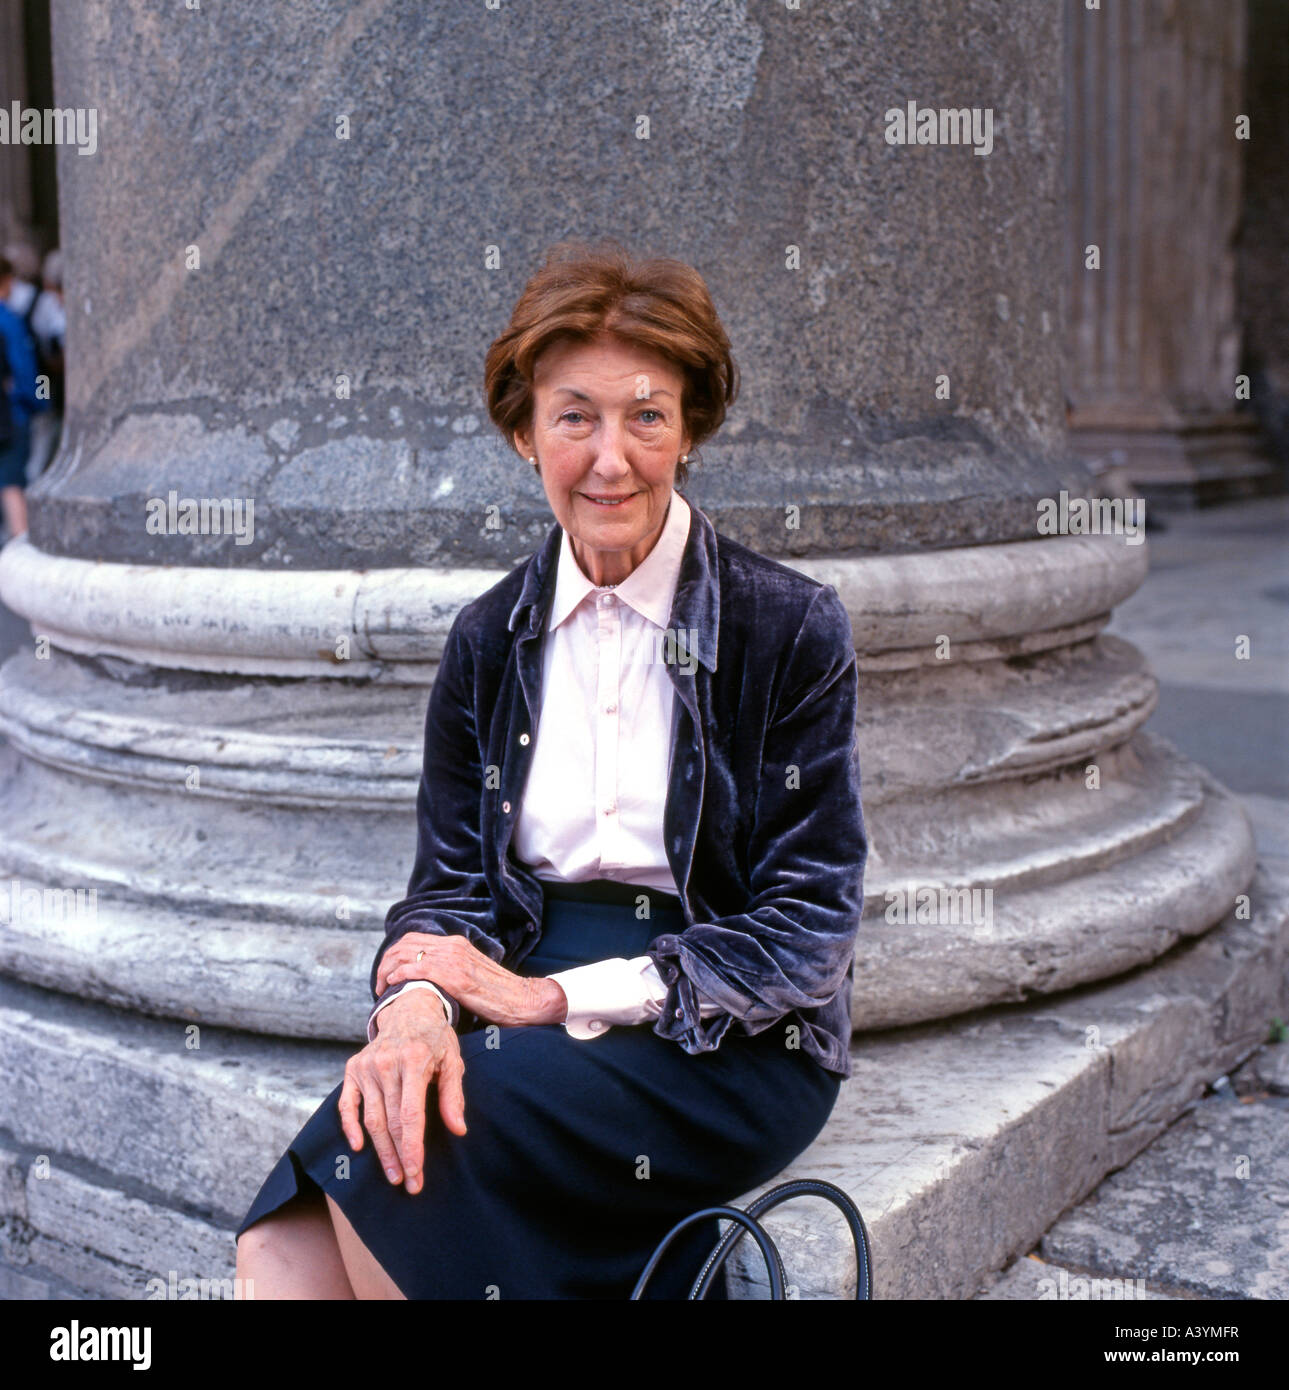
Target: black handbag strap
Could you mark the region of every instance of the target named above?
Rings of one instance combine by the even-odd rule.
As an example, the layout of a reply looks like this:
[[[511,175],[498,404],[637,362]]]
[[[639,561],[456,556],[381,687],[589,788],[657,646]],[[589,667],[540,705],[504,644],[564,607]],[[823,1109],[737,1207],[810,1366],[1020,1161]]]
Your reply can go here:
[[[765,1261],[770,1282],[770,1299],[785,1300],[785,1275],[780,1255],[772,1239],[756,1219],[748,1213],[730,1206],[716,1205],[697,1211],[676,1224],[656,1247],[630,1296],[631,1300],[640,1300],[649,1281],[666,1251],[680,1234],[689,1227],[714,1216],[727,1218],[736,1224],[726,1232],[726,1237],[736,1232],[739,1239],[746,1233],[750,1233],[758,1244]]]
[[[871,1300],[871,1252],[868,1234],[858,1207],[843,1189],[822,1179],[800,1178],[780,1184],[749,1204],[746,1214],[757,1219],[783,1202],[802,1195],[812,1195],[822,1197],[836,1205],[846,1218],[853,1238],[856,1255],[856,1300]],[[744,1228],[740,1225],[727,1229],[705,1263],[690,1292],[690,1299],[703,1299],[713,1279],[744,1234]]]

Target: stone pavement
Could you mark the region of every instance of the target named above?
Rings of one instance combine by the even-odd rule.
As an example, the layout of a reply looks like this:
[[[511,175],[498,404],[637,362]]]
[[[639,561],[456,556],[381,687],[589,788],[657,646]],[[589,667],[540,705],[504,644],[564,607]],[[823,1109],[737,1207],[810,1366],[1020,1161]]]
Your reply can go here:
[[[1230,1075],[1220,1077],[1152,1144],[1056,1221],[1030,1253],[987,1282],[976,1297],[985,1300],[1136,1297],[1151,1299],[1287,1299],[1289,1287],[1289,1040],[1267,1042]],[[1144,587],[1117,610],[1110,627],[1141,648],[1160,680],[1160,703],[1148,727],[1173,741],[1243,799],[1255,826],[1260,864],[1289,873],[1289,504],[1281,496],[1166,518],[1167,531],[1150,533],[1151,569]],[[1249,660],[1235,658],[1238,635],[1249,637]]]

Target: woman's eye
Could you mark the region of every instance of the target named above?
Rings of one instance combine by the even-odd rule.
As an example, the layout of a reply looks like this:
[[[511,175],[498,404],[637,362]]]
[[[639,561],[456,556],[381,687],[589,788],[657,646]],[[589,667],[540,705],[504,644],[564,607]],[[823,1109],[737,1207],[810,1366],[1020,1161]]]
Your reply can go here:
[[[645,415],[653,415],[658,417],[658,420],[654,421],[647,421],[644,423],[656,423],[662,419],[662,412],[651,408],[641,412],[641,416],[642,420]]]
[[[576,416],[581,417],[582,412],[575,410],[570,410],[565,412],[559,417],[561,420],[565,420],[572,416]],[[572,421],[579,424],[580,420],[576,421]]]

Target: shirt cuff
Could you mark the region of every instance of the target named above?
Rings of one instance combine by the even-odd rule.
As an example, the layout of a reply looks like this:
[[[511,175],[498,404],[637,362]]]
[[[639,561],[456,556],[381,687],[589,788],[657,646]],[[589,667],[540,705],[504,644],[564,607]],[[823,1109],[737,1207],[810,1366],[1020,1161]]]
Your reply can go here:
[[[404,991],[417,988],[430,989],[437,995],[443,1005],[449,1026],[453,1021],[451,1005],[442,993],[432,982],[421,980],[412,980],[403,983],[401,989],[387,994],[375,1007],[370,1014],[367,1027],[367,1036],[368,1042],[374,1041],[377,1035],[375,1020],[378,1013]]]
[[[552,974],[548,977],[560,985],[568,1000],[568,1012],[563,1024],[568,1034],[580,1040],[589,1040],[601,1036],[615,1025],[634,1025],[657,1017],[667,992],[650,957],[641,956],[633,959],[610,958]]]
[[[568,1012],[563,1025],[568,1033],[579,1040],[588,1040],[601,1036],[615,1025],[632,1025],[657,1020],[668,991],[651,956],[642,955],[631,959],[611,958],[555,973],[547,977],[559,983],[568,999]],[[699,995],[701,1017],[712,1017],[725,1011],[721,1006]]]

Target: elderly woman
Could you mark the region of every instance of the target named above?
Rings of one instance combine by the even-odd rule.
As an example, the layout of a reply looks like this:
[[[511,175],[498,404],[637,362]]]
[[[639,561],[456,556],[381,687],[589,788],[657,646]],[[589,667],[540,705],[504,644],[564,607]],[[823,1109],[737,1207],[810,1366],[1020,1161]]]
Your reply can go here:
[[[418,804],[418,847],[407,896],[391,908],[373,971],[368,1043],[268,1176],[238,1231],[238,1272],[261,1298],[626,1298],[656,1242],[680,1217],[771,1180],[821,1132],[849,1069],[850,995],[866,853],[856,738],[857,668],[849,619],[835,591],[723,536],[682,493],[690,452],[718,429],[739,384],[728,341],[699,273],[674,260],[635,261],[620,245],[562,244],[530,280],[485,364],[491,419],[539,476],[556,523],[538,551],[456,615],[430,696]],[[718,1232],[713,1221],[671,1251],[652,1294],[681,1298]]]

